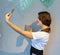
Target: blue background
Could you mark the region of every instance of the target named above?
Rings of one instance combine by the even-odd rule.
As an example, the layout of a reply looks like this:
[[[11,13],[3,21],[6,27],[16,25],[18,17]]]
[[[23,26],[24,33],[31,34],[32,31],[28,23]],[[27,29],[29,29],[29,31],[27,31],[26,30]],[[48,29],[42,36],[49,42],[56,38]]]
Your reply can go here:
[[[59,45],[60,41],[60,0],[54,0],[54,2],[51,7],[48,8],[48,9],[44,6],[42,4],[40,1],[41,0],[34,0],[34,3],[33,1],[32,6],[29,6],[31,7],[25,10],[20,10],[19,1],[15,0],[12,0],[15,2],[11,2],[7,0],[0,0],[0,24],[3,26],[0,26],[0,31],[1,35],[0,40],[0,55],[29,55],[30,51],[31,44],[31,40],[27,38],[25,38],[25,37],[21,35],[16,32],[6,24],[5,19],[5,14],[11,10],[11,9],[15,8],[15,10],[12,17],[10,18],[12,18],[11,21],[18,26],[19,26],[23,29],[25,29],[25,25],[27,24],[31,24],[33,32],[34,31],[40,30],[39,29],[39,27],[37,27],[36,21],[35,21],[37,17],[37,13],[41,11],[49,11],[51,13],[52,17],[52,21],[51,30],[52,28],[50,38],[48,44],[45,49],[44,51],[44,55],[60,55],[60,43]],[[19,48],[22,47],[23,43],[23,41],[25,41],[24,44],[25,45],[23,48]]]

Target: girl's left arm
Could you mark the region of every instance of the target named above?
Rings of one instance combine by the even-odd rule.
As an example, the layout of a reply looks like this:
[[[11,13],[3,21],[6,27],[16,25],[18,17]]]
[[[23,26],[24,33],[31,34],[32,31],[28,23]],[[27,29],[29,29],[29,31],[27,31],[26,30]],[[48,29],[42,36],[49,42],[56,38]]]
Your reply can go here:
[[[5,15],[5,20],[8,25],[17,32],[25,36],[26,37],[33,39],[31,38],[33,38],[32,35],[32,31],[26,31],[17,26],[13,23],[10,21],[10,19],[12,15],[12,13],[10,12]]]

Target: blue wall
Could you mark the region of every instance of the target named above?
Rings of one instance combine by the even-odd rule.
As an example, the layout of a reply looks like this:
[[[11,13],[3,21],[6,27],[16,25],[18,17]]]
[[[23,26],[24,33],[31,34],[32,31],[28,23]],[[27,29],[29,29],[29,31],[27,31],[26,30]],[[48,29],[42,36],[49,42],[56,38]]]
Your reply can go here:
[[[0,37],[0,55],[29,55],[30,47],[31,43],[30,45],[31,42],[30,39],[26,38],[25,37],[21,35],[16,32],[6,24],[5,19],[5,17],[4,17],[6,13],[10,11],[11,9],[15,8],[15,10],[11,19],[12,22],[19,26],[23,29],[25,29],[25,25],[27,24],[31,24],[33,31],[37,31],[39,28],[38,26],[38,29],[35,21],[37,17],[37,13],[41,11],[49,11],[51,13],[52,17],[52,23],[51,27],[52,29],[50,37],[48,44],[45,49],[44,54],[45,55],[60,55],[60,51],[59,53],[60,49],[60,43],[59,45],[60,39],[60,0],[55,0],[51,7],[48,9],[43,6],[40,1],[41,0],[34,0],[34,1],[31,7],[24,11],[20,10],[19,3],[19,1],[15,0],[14,2],[10,2],[7,0],[0,0],[0,22],[1,20],[0,24],[3,26],[0,27],[1,29],[0,33],[3,35]]]

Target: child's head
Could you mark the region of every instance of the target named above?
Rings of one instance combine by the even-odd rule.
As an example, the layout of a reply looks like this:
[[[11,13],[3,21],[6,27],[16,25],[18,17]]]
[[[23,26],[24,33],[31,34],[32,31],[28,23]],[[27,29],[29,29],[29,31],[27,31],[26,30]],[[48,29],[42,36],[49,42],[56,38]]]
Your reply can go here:
[[[51,17],[49,12],[45,11],[41,12],[39,12],[38,15],[38,20],[42,22],[42,24],[48,26],[49,27],[51,23]]]

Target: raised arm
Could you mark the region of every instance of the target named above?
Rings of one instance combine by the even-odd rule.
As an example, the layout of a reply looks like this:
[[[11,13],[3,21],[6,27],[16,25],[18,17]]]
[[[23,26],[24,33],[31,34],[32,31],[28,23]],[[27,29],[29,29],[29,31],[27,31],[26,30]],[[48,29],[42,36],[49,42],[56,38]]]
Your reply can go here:
[[[13,23],[10,21],[10,19],[12,15],[12,13],[10,12],[5,15],[5,20],[8,25],[17,32],[25,36],[26,37],[33,39],[31,38],[33,38],[32,35],[32,31],[26,31],[17,26]]]

